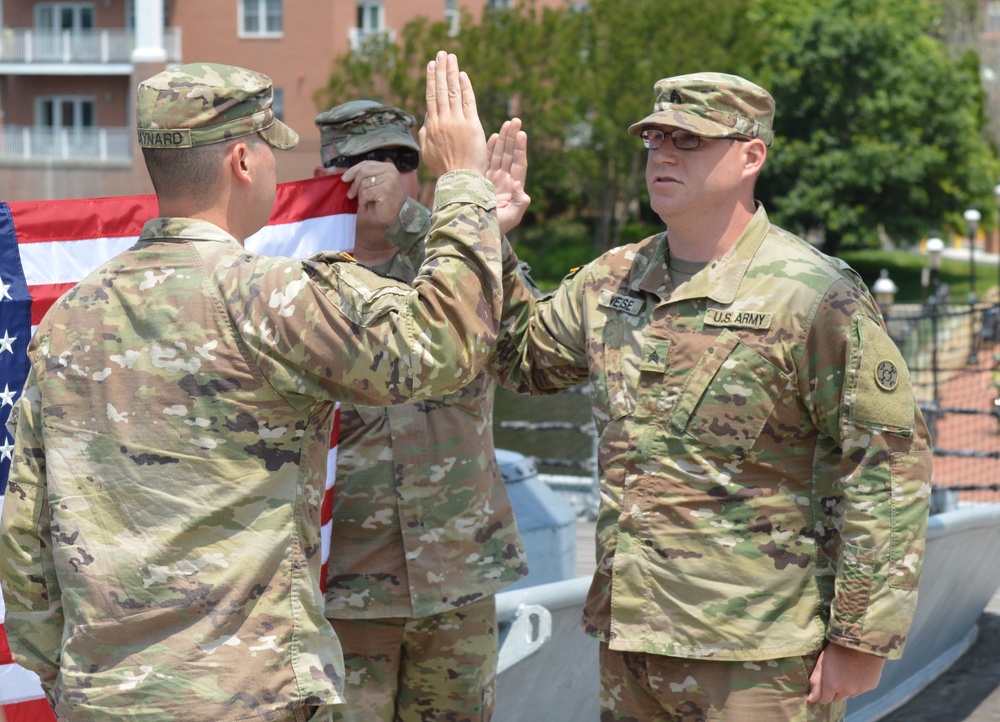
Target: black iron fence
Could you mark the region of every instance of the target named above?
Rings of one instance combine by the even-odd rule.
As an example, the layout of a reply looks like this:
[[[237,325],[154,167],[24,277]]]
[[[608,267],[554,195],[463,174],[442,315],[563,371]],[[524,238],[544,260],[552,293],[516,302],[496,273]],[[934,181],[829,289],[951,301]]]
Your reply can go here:
[[[901,350],[909,368],[917,400],[930,429],[935,446],[935,479],[932,508],[938,512],[963,503],[1000,503],[1000,300],[991,297],[981,302],[961,304],[947,300],[947,286],[943,286],[923,304],[897,304],[883,310],[889,332]],[[533,459],[545,477],[586,488],[596,469],[594,428],[589,416],[588,389],[585,384],[560,397],[523,398],[503,391],[498,392],[494,433],[498,447],[513,449]]]
[[[887,326],[907,362],[917,398],[934,439],[935,469],[934,507],[939,511],[961,503],[1000,503],[1000,300],[990,299],[981,302],[955,303],[947,300],[947,287],[942,287],[922,304],[896,305],[884,310]]]

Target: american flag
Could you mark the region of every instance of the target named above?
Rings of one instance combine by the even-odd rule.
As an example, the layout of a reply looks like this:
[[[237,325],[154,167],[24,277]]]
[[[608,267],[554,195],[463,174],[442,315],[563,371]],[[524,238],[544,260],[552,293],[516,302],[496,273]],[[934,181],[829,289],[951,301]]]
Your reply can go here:
[[[0,512],[8,480],[13,446],[5,425],[28,372],[27,348],[31,333],[53,302],[91,270],[133,244],[146,221],[158,215],[155,196],[122,197],[34,202],[0,202],[0,401]],[[346,197],[346,187],[336,175],[278,185],[275,205],[268,225],[246,241],[246,247],[256,253],[302,258],[324,250],[350,250],[353,246],[356,204]],[[55,720],[34,674],[13,663],[3,627],[4,605],[0,598],[0,719],[9,722],[47,722]],[[323,575],[325,581],[332,522],[332,495],[340,410],[334,420],[325,496],[322,509]]]

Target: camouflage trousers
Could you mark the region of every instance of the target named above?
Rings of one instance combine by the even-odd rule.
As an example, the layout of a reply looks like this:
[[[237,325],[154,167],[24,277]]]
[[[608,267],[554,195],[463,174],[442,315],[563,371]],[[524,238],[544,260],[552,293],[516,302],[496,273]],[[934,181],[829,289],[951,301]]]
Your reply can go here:
[[[606,643],[600,643],[601,696],[601,722],[761,722],[843,722],[846,706],[843,701],[827,705],[808,705],[809,679],[819,654],[755,662],[688,659],[638,652],[611,651]]]
[[[492,714],[498,653],[495,597],[491,595],[459,609],[424,618],[396,618],[365,620],[330,619],[344,649],[346,704],[334,707],[334,722],[424,722],[428,720],[455,722],[489,720]]]

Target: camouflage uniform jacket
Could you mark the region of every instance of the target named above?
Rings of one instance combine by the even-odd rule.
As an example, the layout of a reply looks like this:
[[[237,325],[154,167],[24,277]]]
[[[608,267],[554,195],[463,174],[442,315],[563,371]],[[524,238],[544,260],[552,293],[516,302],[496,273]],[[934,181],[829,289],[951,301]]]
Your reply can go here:
[[[327,576],[326,613],[329,618],[423,617],[458,608],[499,590],[527,574],[527,562],[510,501],[495,459],[492,431],[492,409],[496,382],[483,372],[461,390],[409,404],[387,407],[341,405],[333,511],[333,535]],[[431,213],[416,201],[408,200],[386,235],[403,252],[373,270],[410,282],[421,262]],[[504,264],[516,261],[504,242]]]
[[[488,355],[501,305],[499,241],[491,186],[478,174],[458,172],[443,176],[438,186],[434,228],[428,238],[428,265],[413,289],[375,274],[336,252],[301,260],[252,255],[221,229],[204,221],[159,218],[146,223],[137,245],[103,265],[65,295],[44,318],[32,343],[30,374],[17,406],[14,460],[1,528],[0,576],[7,605],[6,626],[16,661],[37,672],[59,718],[77,720],[254,720],[287,717],[295,707],[342,702],[343,663],[340,645],[323,612],[320,585],[320,516],[334,402],[399,403],[458,389],[475,375]]]
[[[871,296],[853,271],[771,224],[760,207],[732,250],[676,288],[669,278],[666,233],[611,251],[567,279],[555,293],[536,303],[525,293],[519,309],[505,310],[493,368],[505,384],[522,392],[549,393],[589,378],[593,388],[593,412],[600,438],[601,505],[597,527],[598,566],[584,609],[584,629],[618,649],[682,657],[757,660],[801,655],[822,647],[825,639],[891,659],[900,656],[915,607],[930,492],[931,458],[928,436],[902,358],[885,331]]]

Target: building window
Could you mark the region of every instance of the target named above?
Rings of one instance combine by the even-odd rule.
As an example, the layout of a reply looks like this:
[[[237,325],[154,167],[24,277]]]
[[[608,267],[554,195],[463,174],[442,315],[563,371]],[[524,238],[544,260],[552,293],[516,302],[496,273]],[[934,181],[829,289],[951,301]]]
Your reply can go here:
[[[34,8],[36,30],[58,32],[64,31],[77,32],[93,30],[95,25],[95,11],[93,3],[64,3],[53,2],[49,3],[38,3]]]
[[[36,100],[35,123],[38,127],[55,130],[63,129],[78,130],[95,127],[96,121],[96,104],[93,97],[83,96],[39,96]]]
[[[381,32],[384,28],[384,23],[383,4],[380,2],[359,2],[357,5],[357,28],[363,34],[371,34]]]
[[[357,2],[357,26],[349,30],[349,39],[351,51],[365,53],[381,44],[394,42],[394,32],[385,28],[383,2]]]
[[[513,0],[488,0],[488,9],[493,10],[500,10],[509,9],[513,7]]]
[[[127,0],[125,10],[125,28],[130,31],[134,32],[136,24],[136,4],[137,0]],[[170,13],[171,7],[170,0],[164,0],[163,9],[163,22],[164,28],[170,27]]]
[[[1000,31],[1000,3],[995,0],[990,0],[987,5],[986,30],[990,32],[996,32]]]
[[[239,19],[240,35],[244,37],[277,37],[283,35],[283,9],[282,0],[239,0]]]
[[[460,30],[460,12],[458,8],[458,0],[445,0],[445,12],[444,17],[449,26],[448,35],[452,37],[457,36]]]

